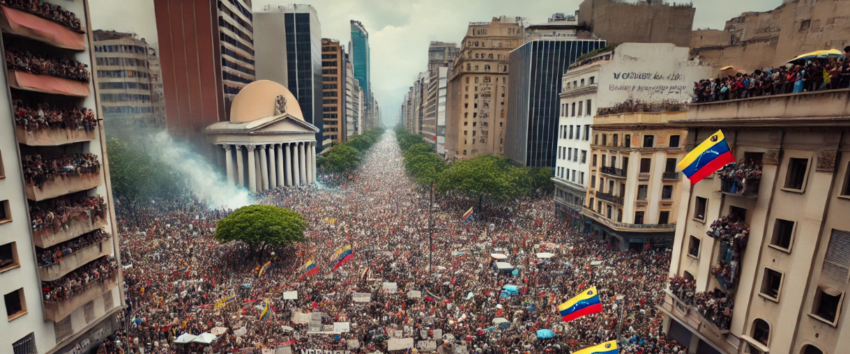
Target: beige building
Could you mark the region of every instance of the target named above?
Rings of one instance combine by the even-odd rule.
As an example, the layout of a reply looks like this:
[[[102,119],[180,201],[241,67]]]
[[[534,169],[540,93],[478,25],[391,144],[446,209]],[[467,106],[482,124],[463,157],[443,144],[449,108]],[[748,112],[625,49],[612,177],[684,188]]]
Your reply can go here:
[[[843,0],[800,1],[784,0],[782,5],[771,11],[761,12],[746,12],[726,22],[723,31],[707,29],[693,31],[690,42],[691,56],[697,56],[703,61],[711,64],[717,69],[727,66],[732,66],[740,70],[748,71],[781,65],[800,54],[823,49],[841,49],[850,44],[848,29],[850,25],[850,6]]]
[[[33,126],[16,121],[15,105],[20,104],[34,109],[47,103],[55,110],[93,109],[93,118],[101,118],[99,76],[90,70],[88,80],[80,81],[10,69],[0,73],[0,160],[0,292],[3,296],[0,306],[6,318],[0,320],[0,353],[46,353],[91,352],[119,328],[117,314],[125,308],[121,271],[120,235],[117,233],[104,130],[102,124],[61,126],[57,124]],[[2,49],[5,55],[11,40],[33,53],[49,55],[66,60],[74,60],[92,68],[99,57],[95,51],[87,15],[89,11],[87,0],[62,1],[62,8],[75,14],[82,24],[82,31],[76,31],[38,15],[4,6],[0,15],[6,47]],[[35,178],[27,170],[41,159],[45,165],[67,154],[90,154],[99,166],[70,172],[50,174]],[[113,272],[105,272],[59,297],[55,291],[75,279],[89,276],[92,272],[85,267],[93,262],[112,265]],[[59,258],[44,257],[77,242],[84,242],[88,236],[97,240]],[[84,201],[92,202],[98,207],[89,207]]]
[[[670,4],[670,1],[660,0],[632,1],[612,0],[585,0],[579,5],[578,18],[578,24],[583,26],[597,38],[607,40],[608,44],[614,45],[628,42],[639,43],[671,43],[680,47],[687,47],[690,41],[692,27],[696,10],[691,3]]]
[[[687,146],[691,149],[721,128],[736,160],[747,162],[737,178],[726,179],[722,170],[697,183],[692,190],[684,187],[680,205],[670,275],[694,280],[697,296],[712,292],[735,302],[728,319],[700,311],[686,295],[665,294],[665,302],[658,308],[668,315],[663,327],[670,337],[697,349],[693,353],[844,354],[850,347],[850,327],[844,324],[850,302],[845,302],[850,274],[850,155],[850,90],[839,90],[763,97],[732,101],[692,104],[686,119],[676,119],[673,124],[689,131]],[[712,222],[726,216],[739,229],[731,240],[706,234],[718,225]]]
[[[450,161],[467,159],[485,155],[504,156],[504,133],[507,111],[508,69],[509,65],[508,58],[510,51],[522,44],[524,31],[521,19],[504,16],[495,18],[490,22],[470,22],[467,33],[462,42],[460,52],[452,67],[448,88],[446,126],[446,158]]]
[[[345,62],[343,49],[338,40],[322,38],[322,81],[323,89],[322,93],[323,121],[323,135],[325,138],[322,144],[329,145],[332,143],[341,143],[345,141],[345,131],[344,124],[346,117],[345,97],[347,83]]]

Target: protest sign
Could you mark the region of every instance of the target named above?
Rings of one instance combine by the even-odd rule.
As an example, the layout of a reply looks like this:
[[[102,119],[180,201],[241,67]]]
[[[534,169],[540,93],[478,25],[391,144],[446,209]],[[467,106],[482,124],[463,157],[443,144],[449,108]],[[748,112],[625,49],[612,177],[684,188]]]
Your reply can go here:
[[[297,295],[297,291],[287,291],[283,293],[283,299],[286,300],[297,300],[298,296]]]
[[[348,322],[334,322],[333,327],[333,332],[341,333],[345,333],[350,332],[350,323]]]
[[[371,301],[371,293],[359,293],[355,292],[352,296],[352,301],[358,303],[365,303]]]
[[[382,285],[382,289],[387,292],[396,292],[397,290],[397,283],[393,282],[384,282]]]
[[[388,340],[388,350],[392,351],[393,350],[401,350],[415,347],[414,344],[413,338],[392,338]]]

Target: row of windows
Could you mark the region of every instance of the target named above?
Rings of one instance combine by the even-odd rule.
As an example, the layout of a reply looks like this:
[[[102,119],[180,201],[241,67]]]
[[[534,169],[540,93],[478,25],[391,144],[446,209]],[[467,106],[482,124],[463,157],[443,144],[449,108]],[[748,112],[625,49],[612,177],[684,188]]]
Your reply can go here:
[[[151,85],[141,83],[133,82],[99,82],[99,89],[134,89],[149,90]]]
[[[584,184],[584,179],[585,173],[574,170],[569,169],[562,167],[558,167],[556,171],[556,176],[566,180],[581,184]],[[578,172],[578,179],[576,178]]]
[[[242,66],[235,62],[232,62],[228,60],[224,57],[222,57],[222,66],[230,68],[250,75],[255,75],[255,70],[247,67]]]
[[[337,54],[322,54],[321,58],[324,59],[337,59]],[[332,49],[330,50],[324,50],[324,48],[323,47],[323,51],[333,51]]]
[[[590,125],[559,125],[559,139],[570,139],[581,140],[582,135],[581,131],[583,126],[584,134],[584,139],[585,141],[589,140],[590,132]]]
[[[102,108],[104,115],[115,114],[141,114],[152,113],[152,107],[141,107],[119,106],[103,106]]]
[[[580,87],[579,85],[579,81],[573,81],[571,84],[568,80],[566,83],[566,89],[569,89],[583,87],[585,86],[585,79],[581,79],[580,82]],[[591,76],[589,79],[589,85],[592,85],[596,83],[595,80],[595,76]]]
[[[100,95],[102,100],[109,102],[130,102],[137,101],[150,102],[150,95],[134,94],[121,93],[119,94],[109,94],[105,93]]]
[[[326,99],[321,102],[324,104],[337,104],[338,102],[338,100],[334,99]]]
[[[338,70],[336,69],[323,69],[322,72],[322,74],[330,75],[334,75],[338,74]]]
[[[139,71],[127,70],[98,70],[97,74],[99,78],[148,78],[148,74],[144,72]]]
[[[252,82],[253,82],[253,80],[227,72],[223,72],[223,79],[231,81],[244,83],[248,84]]]
[[[252,56],[255,55],[254,50],[246,45],[240,41],[230,37],[223,32],[220,32],[220,41],[228,43],[238,48],[243,50]]]
[[[323,90],[335,90],[338,88],[337,84],[323,84]]]
[[[588,116],[592,116],[592,100],[589,99],[584,102],[585,103],[583,106],[582,102],[564,103],[561,104],[560,116],[565,117]],[[585,114],[582,113],[583,107]]]
[[[235,26],[228,22],[221,16],[219,16],[219,26],[225,28],[229,30],[235,34],[240,38],[250,43],[253,43],[253,39],[245,33],[242,29]],[[233,19],[239,22],[238,17]]]
[[[578,162],[579,152],[579,148],[563,147],[559,146],[557,152],[557,159],[564,159],[570,161]],[[585,150],[581,150],[581,163],[586,163],[587,151]]]
[[[322,61],[322,67],[337,67],[337,62],[335,61]]]
[[[235,14],[227,7],[222,5],[221,1],[219,1],[218,6],[219,10],[223,13],[228,15],[231,18],[249,31],[253,32],[253,28],[250,22],[245,21],[242,18]],[[240,12],[251,21],[253,21],[253,16],[251,12],[243,7],[234,0],[229,0],[229,2],[238,8]]]
[[[597,202],[594,197],[589,198],[588,208],[612,220],[615,218],[614,209],[611,204],[603,204],[602,200]],[[656,224],[661,225],[665,225],[670,223],[670,211],[666,210],[660,210]],[[632,224],[641,225],[645,223],[645,211],[635,211],[634,218]],[[622,208],[616,208],[616,218],[617,222],[622,222],[623,212]],[[596,201],[596,208],[594,208],[594,202]]]
[[[337,113],[324,113],[323,116],[323,118],[330,119],[337,119],[338,117]]]
[[[95,52],[108,52],[127,53],[131,53],[146,54],[146,48],[141,46],[125,45],[103,45],[101,46],[95,46]]]
[[[238,53],[222,45],[221,48],[221,53],[224,54],[228,55],[235,58],[239,58],[243,61],[248,64],[253,65],[256,63],[253,59],[244,57],[243,54]]]
[[[99,65],[125,66],[132,66],[149,67],[147,61],[142,59],[128,58],[102,58],[96,58],[96,64]]]
[[[631,139],[631,135],[625,133],[624,138],[624,142],[622,147],[641,147],[648,148],[657,147],[655,137],[654,135],[644,135],[643,145],[641,146],[632,145]],[[601,145],[608,146],[608,138],[609,134],[604,133],[594,135],[594,145],[600,145],[600,135],[601,137]],[[680,146],[680,135],[671,135],[669,138],[668,147],[672,148],[676,148]],[[612,146],[618,147],[621,146],[619,142],[619,135],[618,133],[611,134],[612,140]]]
[[[323,82],[332,82],[337,81],[337,77],[333,76],[323,76],[322,79]]]

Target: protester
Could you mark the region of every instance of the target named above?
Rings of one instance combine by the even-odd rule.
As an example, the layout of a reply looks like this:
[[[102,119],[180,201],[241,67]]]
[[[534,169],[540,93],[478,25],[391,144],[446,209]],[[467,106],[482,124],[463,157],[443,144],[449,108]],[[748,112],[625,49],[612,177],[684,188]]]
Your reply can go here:
[[[23,127],[28,131],[38,131],[45,128],[82,130],[89,131],[93,130],[98,124],[93,111],[85,108],[79,110],[75,107],[59,109],[55,109],[48,103],[40,103],[34,106],[26,105],[23,100],[17,99],[13,99],[16,125]]]
[[[55,5],[48,3],[42,3],[38,0],[0,0],[0,5],[6,6],[34,14],[61,24],[74,30],[80,32],[82,29],[80,21],[73,12],[63,10],[61,6]]]
[[[63,157],[43,159],[40,154],[30,155],[23,156],[23,167],[26,182],[40,188],[49,180],[57,176],[64,176],[90,174],[99,172],[100,163],[96,155],[88,153],[77,153],[71,156],[63,155]]]
[[[55,281],[46,281],[42,282],[42,290],[45,302],[50,302],[63,301],[75,295],[83,292],[92,286],[97,285],[108,279],[114,279],[114,275],[117,268],[117,262],[110,256],[105,256],[88,263]]]
[[[73,60],[62,57],[51,57],[44,55],[34,54],[26,50],[20,50],[9,45],[5,50],[7,69],[20,71],[30,73],[36,75],[47,75],[76,81],[89,82],[89,73],[87,69],[87,65]]]

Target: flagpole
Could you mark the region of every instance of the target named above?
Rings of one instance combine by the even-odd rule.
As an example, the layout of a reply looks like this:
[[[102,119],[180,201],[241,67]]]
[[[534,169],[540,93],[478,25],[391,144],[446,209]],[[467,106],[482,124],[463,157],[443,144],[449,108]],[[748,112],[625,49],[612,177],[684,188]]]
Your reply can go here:
[[[622,340],[622,325],[624,321],[624,307],[625,309],[624,302],[624,297],[621,297],[616,300],[619,304],[620,310],[620,317],[618,321],[617,336],[617,341],[618,345],[623,344],[625,343]]]

